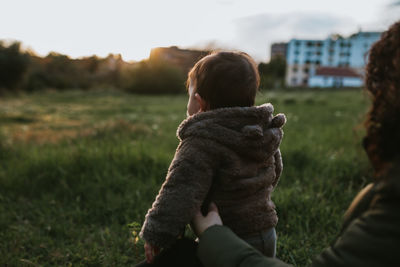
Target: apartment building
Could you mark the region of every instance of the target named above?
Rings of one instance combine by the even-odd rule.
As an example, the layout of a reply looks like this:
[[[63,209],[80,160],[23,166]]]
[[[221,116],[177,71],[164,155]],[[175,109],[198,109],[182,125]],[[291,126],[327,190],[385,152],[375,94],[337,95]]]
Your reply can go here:
[[[361,32],[361,31],[346,38],[338,35],[332,35],[324,40],[309,40],[293,39],[288,43],[286,61],[287,59],[286,85],[291,86],[324,87],[337,86],[346,86],[351,83],[354,86],[361,86],[363,78],[363,70],[366,64],[368,57],[368,52],[372,44],[380,38],[381,32]],[[318,70],[325,67],[329,67],[329,71],[325,70]]]

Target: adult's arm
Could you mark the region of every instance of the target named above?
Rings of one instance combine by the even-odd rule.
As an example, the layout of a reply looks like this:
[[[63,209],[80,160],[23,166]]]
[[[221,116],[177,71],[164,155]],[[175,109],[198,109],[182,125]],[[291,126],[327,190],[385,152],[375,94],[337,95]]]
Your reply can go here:
[[[199,247],[197,253],[199,258],[205,267],[226,267],[230,266],[253,267],[267,267],[265,266],[280,267],[291,266],[277,259],[269,258],[264,256],[252,247],[238,237],[227,227],[219,225],[214,225],[205,230],[200,237]]]
[[[398,256],[400,252],[400,215],[398,208],[400,204],[399,199],[393,198],[377,198],[370,208],[349,225],[335,243],[323,251],[313,262],[312,266],[316,267],[329,266],[399,266]],[[198,251],[198,255],[205,267],[224,266],[236,266],[247,267],[272,266],[276,267],[289,265],[279,260],[265,257],[239,238],[231,231],[227,228],[223,226],[211,226],[200,235],[200,242]]]

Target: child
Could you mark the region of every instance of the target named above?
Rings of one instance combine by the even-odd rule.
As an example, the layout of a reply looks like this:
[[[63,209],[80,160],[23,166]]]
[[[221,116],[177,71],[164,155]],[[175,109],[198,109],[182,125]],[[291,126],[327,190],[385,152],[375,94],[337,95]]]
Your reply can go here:
[[[140,235],[145,241],[145,251],[148,262],[163,248],[169,247],[182,233],[185,227],[200,208],[207,208],[211,201],[217,205],[224,224],[229,227],[239,236],[258,249],[267,256],[274,257],[276,244],[275,226],[277,222],[275,207],[271,199],[271,194],[279,179],[282,169],[282,161],[279,147],[283,134],[281,128],[286,120],[282,113],[274,117],[271,103],[253,107],[259,84],[259,76],[255,62],[249,55],[239,52],[218,52],[202,58],[189,73],[187,82],[189,95],[187,110],[188,118],[182,122],[177,131],[177,135],[180,140],[175,156],[168,170],[167,176],[152,207],[147,214]]]

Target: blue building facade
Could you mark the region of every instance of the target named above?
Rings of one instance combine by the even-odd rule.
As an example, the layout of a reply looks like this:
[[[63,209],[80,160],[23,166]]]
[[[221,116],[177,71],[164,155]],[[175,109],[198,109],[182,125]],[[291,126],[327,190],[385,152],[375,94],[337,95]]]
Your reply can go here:
[[[360,76],[362,81],[363,69],[366,65],[368,52],[372,44],[380,38],[381,32],[359,32],[346,38],[336,35],[332,35],[324,40],[307,40],[293,39],[288,43],[286,61],[287,59],[286,85],[291,86],[319,86],[324,87],[324,84],[310,83],[310,79],[316,72],[316,68],[322,67],[353,68]],[[335,79],[340,79],[340,77],[335,77]],[[333,77],[324,77],[327,79]]]

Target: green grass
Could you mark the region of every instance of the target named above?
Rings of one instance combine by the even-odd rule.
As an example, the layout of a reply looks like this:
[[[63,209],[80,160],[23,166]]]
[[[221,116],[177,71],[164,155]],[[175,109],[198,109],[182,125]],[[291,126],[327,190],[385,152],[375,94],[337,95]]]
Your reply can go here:
[[[116,266],[131,265],[143,259],[142,241],[135,244],[130,223],[135,222],[141,223],[162,183],[178,142],[174,132],[186,113],[186,96],[144,96],[130,95],[118,92],[92,92],[71,91],[2,97],[0,104],[0,265],[18,266],[53,265]],[[298,266],[305,266],[332,241],[340,229],[342,215],[356,193],[370,178],[370,169],[360,144],[363,133],[361,125],[368,106],[366,97],[361,91],[309,91],[260,93],[256,103],[273,102],[276,111],[287,114],[288,122],[284,129],[285,135],[281,148],[284,162],[284,171],[273,197],[279,214],[278,233],[278,257]]]

